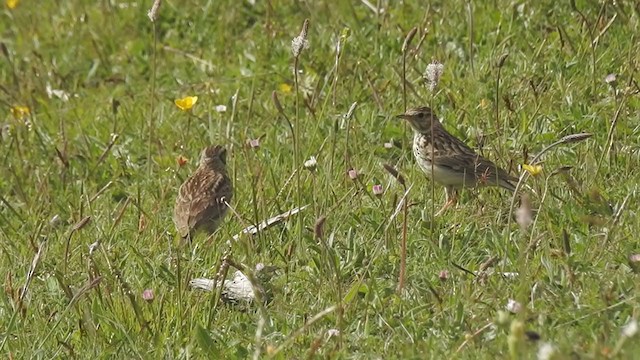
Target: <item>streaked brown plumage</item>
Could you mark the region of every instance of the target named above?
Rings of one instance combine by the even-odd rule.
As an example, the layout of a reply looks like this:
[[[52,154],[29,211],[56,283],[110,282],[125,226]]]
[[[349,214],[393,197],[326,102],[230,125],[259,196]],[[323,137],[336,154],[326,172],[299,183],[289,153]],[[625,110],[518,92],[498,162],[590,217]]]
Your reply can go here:
[[[447,201],[438,214],[457,202],[457,190],[464,187],[491,186],[498,186],[512,191],[516,190],[513,182],[519,180],[509,175],[506,171],[498,167],[491,161],[474,152],[471,148],[452,135],[444,128],[435,114],[429,107],[419,107],[408,110],[397,117],[406,120],[414,130],[413,153],[419,166],[428,177],[445,186]]]
[[[215,231],[227,212],[228,208],[224,201],[230,202],[233,195],[232,183],[228,176],[226,168],[226,148],[217,145],[208,147],[202,151],[198,168],[180,187],[176,200],[173,218],[178,233],[184,238],[191,237],[199,230],[211,234]]]

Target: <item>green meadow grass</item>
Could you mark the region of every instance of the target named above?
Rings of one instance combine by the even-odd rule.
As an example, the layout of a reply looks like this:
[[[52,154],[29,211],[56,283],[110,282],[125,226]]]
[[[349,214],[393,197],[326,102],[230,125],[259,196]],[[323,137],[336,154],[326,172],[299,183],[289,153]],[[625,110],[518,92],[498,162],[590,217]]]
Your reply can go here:
[[[378,13],[361,1],[164,1],[154,24],[146,17],[152,1],[54,1],[21,1],[14,10],[3,5],[0,15],[0,126],[0,274],[5,285],[0,293],[0,352],[4,358],[281,358],[536,358],[540,347],[553,346],[555,359],[632,358],[640,349],[637,335],[628,334],[640,313],[638,268],[628,257],[640,253],[638,210],[640,149],[639,48],[640,8],[633,1],[484,1],[368,1],[385,9]],[[521,192],[529,194],[535,221],[523,230],[513,218],[511,193],[498,189],[465,190],[457,207],[434,219],[431,214],[444,202],[444,188],[430,183],[413,162],[410,130],[392,116],[404,111],[402,47],[411,28],[418,27],[406,55],[406,105],[431,105],[451,132],[516,175],[541,149],[568,134],[593,133],[589,140],[557,146],[544,155],[540,176],[526,176]],[[177,188],[196,166],[200,149],[212,143],[226,144],[235,191],[231,213],[212,239],[199,236],[189,245],[177,240],[171,217]],[[189,279],[214,276],[226,251],[250,268],[260,262],[281,268],[273,283],[274,297],[268,305],[243,311],[217,303],[214,294],[189,289]],[[304,204],[305,211],[261,233],[228,246],[226,241],[249,225]],[[309,18],[308,47],[300,54],[296,82],[291,42]],[[433,93],[421,77],[432,59],[444,64],[444,75]],[[407,211],[395,212],[406,190],[381,164],[396,166],[408,186]],[[403,224],[407,229],[406,283],[398,292]],[[187,96],[199,96],[190,113],[178,110],[173,100]],[[312,155],[318,159],[315,172],[302,166]],[[506,311],[510,298],[522,307],[516,314]],[[28,107],[30,115],[12,114],[16,106]],[[276,92],[285,116],[274,106],[272,91]],[[145,288],[153,290],[153,301],[141,298]],[[383,185],[383,195],[373,195],[372,185]],[[354,182],[346,173],[355,168],[360,176]],[[259,149],[246,146],[251,139],[260,139]],[[351,117],[344,116],[357,101]],[[189,161],[179,167],[180,155]]]

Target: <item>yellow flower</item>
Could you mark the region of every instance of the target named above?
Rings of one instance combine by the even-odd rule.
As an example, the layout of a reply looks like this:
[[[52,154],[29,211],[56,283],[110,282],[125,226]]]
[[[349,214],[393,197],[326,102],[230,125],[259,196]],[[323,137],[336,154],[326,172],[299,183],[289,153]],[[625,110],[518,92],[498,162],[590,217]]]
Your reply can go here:
[[[19,3],[19,0],[6,0],[6,6],[11,10],[16,8]]]
[[[522,167],[525,171],[529,172],[532,176],[537,176],[541,174],[542,172],[542,166],[538,164],[535,165],[523,164]]]
[[[184,111],[189,111],[196,103],[199,97],[195,96],[188,96],[181,99],[177,99],[174,101],[176,106],[181,110]]]
[[[11,112],[15,119],[20,120],[21,120],[30,115],[30,111],[28,107],[24,106],[15,106],[11,108]]]
[[[278,85],[278,87],[279,91],[284,94],[288,94],[292,93],[292,86],[286,83],[282,83]]]

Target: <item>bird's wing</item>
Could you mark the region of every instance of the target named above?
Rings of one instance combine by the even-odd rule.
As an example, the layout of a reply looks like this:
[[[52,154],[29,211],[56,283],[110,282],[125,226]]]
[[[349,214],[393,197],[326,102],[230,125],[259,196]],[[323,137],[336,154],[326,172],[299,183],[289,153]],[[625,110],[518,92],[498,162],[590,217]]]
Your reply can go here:
[[[494,163],[478,154],[461,140],[452,135],[443,128],[442,129],[443,138],[447,141],[441,141],[434,162],[437,166],[445,167],[457,172],[463,172],[467,174],[473,174],[479,180],[485,179],[486,182],[500,186],[513,191],[515,188],[511,182],[519,180],[511,176],[504,170],[500,168]]]
[[[457,154],[443,155],[439,156],[434,159],[434,164],[440,167],[448,168],[454,171],[469,174],[473,174],[477,179],[481,179],[485,178],[487,182],[496,184],[512,190],[513,186],[510,182],[519,180],[510,175],[504,170],[500,168],[493,162],[471,151]]]

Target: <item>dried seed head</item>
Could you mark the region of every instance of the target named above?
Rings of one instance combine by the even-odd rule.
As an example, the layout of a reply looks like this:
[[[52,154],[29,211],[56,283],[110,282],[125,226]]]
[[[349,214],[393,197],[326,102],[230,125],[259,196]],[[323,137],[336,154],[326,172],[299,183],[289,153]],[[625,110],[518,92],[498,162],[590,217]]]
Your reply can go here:
[[[309,20],[305,18],[300,34],[292,40],[291,49],[292,49],[292,53],[295,58],[298,58],[303,50],[309,46],[307,38],[308,32]]]
[[[592,133],[579,133],[577,134],[573,134],[565,136],[561,139],[562,144],[563,143],[572,143],[582,141],[592,137]]]
[[[417,32],[417,27],[413,27],[409,32],[406,37],[403,43],[402,49],[402,53],[405,54],[410,44],[414,37]]]
[[[427,82],[430,91],[434,91],[438,84],[443,73],[444,69],[444,65],[436,60],[433,60],[427,67],[424,76]]]
[[[277,110],[281,115],[285,116],[284,110],[278,98],[277,93],[278,92],[274,91],[272,93],[272,100]]]
[[[324,224],[326,220],[326,216],[320,216],[316,221],[314,227],[314,232],[316,239],[322,239],[324,234]]]
[[[147,15],[151,22],[155,22],[157,18],[159,10],[161,4],[161,0],[154,0],[153,4],[149,11],[148,11]]]
[[[388,164],[383,164],[384,169],[388,172],[403,186],[405,186],[406,183],[404,177],[392,166]]]
[[[503,67],[505,63],[507,58],[509,57],[509,53],[503,53],[499,58],[496,64],[496,65],[498,68],[502,68]]]
[[[5,57],[9,59],[9,53],[8,49],[5,44],[4,42],[0,42],[0,50]]]

